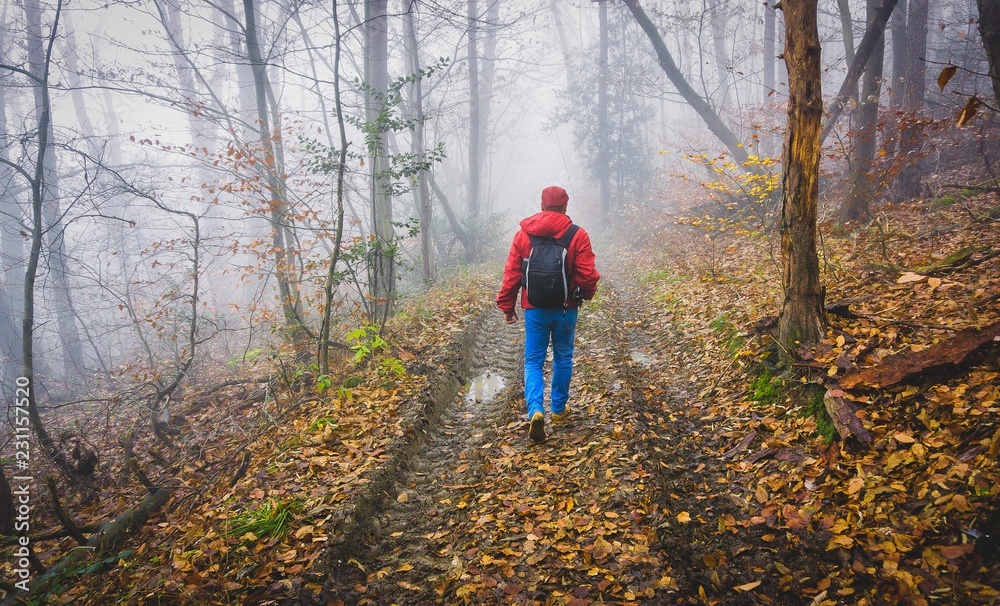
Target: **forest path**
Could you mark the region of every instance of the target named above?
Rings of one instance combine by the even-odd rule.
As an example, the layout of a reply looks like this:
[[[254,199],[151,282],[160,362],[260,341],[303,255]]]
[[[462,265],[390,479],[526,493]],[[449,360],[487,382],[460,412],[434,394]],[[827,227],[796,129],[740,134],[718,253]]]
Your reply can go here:
[[[527,438],[521,372],[523,325],[505,326],[499,313],[488,315],[477,341],[471,393],[463,393],[447,407],[411,461],[388,508],[379,513],[359,554],[332,572],[333,598],[347,604],[477,604],[706,603],[762,603],[757,587],[780,594],[777,580],[790,569],[773,561],[782,539],[751,526],[749,533],[735,527],[738,520],[747,520],[751,489],[730,485],[714,433],[725,420],[712,418],[695,405],[698,369],[689,367],[684,339],[669,319],[650,314],[639,285],[630,278],[605,277],[598,299],[583,309],[578,327],[575,370],[571,391],[572,419],[554,427],[547,421],[548,440],[536,445]],[[474,390],[497,386],[499,376],[507,387],[494,396]],[[801,603],[802,597],[785,594],[782,603]]]

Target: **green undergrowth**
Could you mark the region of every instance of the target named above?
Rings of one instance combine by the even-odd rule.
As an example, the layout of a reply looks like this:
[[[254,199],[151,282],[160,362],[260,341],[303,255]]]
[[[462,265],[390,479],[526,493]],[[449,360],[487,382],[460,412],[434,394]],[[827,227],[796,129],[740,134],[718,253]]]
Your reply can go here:
[[[269,499],[255,508],[246,509],[238,513],[231,521],[231,527],[227,534],[228,536],[243,537],[250,533],[258,539],[282,538],[291,528],[291,522],[295,515],[301,511],[302,505],[298,499],[287,500]]]
[[[827,444],[831,443],[837,436],[837,432],[827,411],[824,403],[825,387],[811,383],[803,386],[802,390],[798,390],[798,396],[801,400],[800,405],[804,416],[812,416],[817,424],[817,433],[822,436]]]

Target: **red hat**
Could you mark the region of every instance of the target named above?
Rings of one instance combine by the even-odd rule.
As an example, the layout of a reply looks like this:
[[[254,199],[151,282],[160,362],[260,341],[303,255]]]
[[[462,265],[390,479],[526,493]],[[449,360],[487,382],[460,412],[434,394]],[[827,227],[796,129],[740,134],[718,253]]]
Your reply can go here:
[[[543,207],[552,208],[558,208],[567,205],[569,198],[568,193],[562,188],[558,186],[551,186],[543,189],[541,197],[541,203]]]

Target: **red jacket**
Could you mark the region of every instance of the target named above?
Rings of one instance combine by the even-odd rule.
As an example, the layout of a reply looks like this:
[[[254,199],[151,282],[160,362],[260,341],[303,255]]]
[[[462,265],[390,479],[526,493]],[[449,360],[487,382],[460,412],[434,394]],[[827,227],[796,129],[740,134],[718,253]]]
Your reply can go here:
[[[563,213],[551,211],[542,211],[521,221],[520,225],[521,229],[515,234],[505,266],[502,286],[497,297],[497,305],[502,312],[509,313],[515,309],[518,293],[522,285],[522,261],[530,255],[531,245],[528,235],[561,237],[572,224],[571,219]],[[590,300],[595,294],[600,275],[595,267],[595,258],[588,233],[581,226],[571,241],[567,251],[567,268],[570,272],[570,293],[576,286],[580,287],[585,299]],[[521,306],[526,309],[532,307],[527,301],[527,296],[521,295]],[[566,304],[570,307],[577,306],[572,299],[568,299]]]

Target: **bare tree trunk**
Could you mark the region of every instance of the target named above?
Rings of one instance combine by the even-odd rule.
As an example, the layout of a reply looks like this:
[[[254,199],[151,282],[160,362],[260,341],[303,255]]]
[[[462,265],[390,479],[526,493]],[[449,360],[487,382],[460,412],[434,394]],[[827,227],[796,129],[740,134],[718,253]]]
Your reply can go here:
[[[65,62],[71,97],[81,132],[84,137],[90,156],[96,160],[100,159],[101,151],[85,100],[81,86],[81,77],[77,53],[79,49],[75,37],[75,30],[71,17],[68,12],[65,16],[65,43],[60,46]]]
[[[891,116],[886,125],[887,131],[885,135],[887,160],[894,158],[897,152],[899,135],[899,114],[901,113],[904,94],[905,76],[908,54],[908,45],[906,28],[907,0],[900,0],[891,18],[892,72],[892,77],[889,88],[889,103]]]
[[[717,72],[719,80],[719,86],[716,99],[718,112],[721,114],[725,113],[729,90],[729,81],[728,52],[726,44],[726,30],[728,18],[727,7],[723,6],[727,0],[711,0],[709,7],[710,21]]]
[[[775,91],[776,53],[775,9],[766,2],[763,5],[763,89],[762,105],[767,107],[774,102],[773,95]],[[761,145],[764,155],[770,157],[775,154],[775,137],[770,127],[762,135]],[[771,111],[766,111],[767,116],[771,117]]]
[[[375,237],[376,250],[369,267],[371,274],[369,284],[370,296],[375,305],[373,321],[380,324],[390,315],[395,295],[395,278],[393,217],[390,191],[387,131],[383,125],[379,125],[379,114],[385,101],[385,97],[389,82],[388,69],[388,39],[387,0],[367,0],[365,4],[365,81],[367,85],[365,102],[366,120],[370,126],[378,126],[377,140],[373,149],[369,149],[369,159],[372,172],[371,181],[371,192],[372,230]]]
[[[748,155],[746,147],[724,123],[708,102],[693,89],[679,70],[656,27],[639,4],[638,0],[627,0],[626,5],[651,42],[657,55],[660,66],[688,104],[692,107],[705,122],[709,129],[729,151],[738,165],[743,166],[747,163]],[[748,170],[755,171],[752,165]]]
[[[480,140],[481,131],[480,126],[479,69],[478,50],[477,46],[478,28],[477,23],[479,18],[477,0],[467,0],[467,17],[468,21],[467,36],[467,63],[469,74],[469,127],[470,131],[469,148],[469,179],[468,208],[470,216],[477,217],[480,213],[480,201],[479,196],[481,185],[481,160],[479,155],[481,147]]]
[[[907,18],[907,33],[908,47],[907,68],[904,85],[904,113],[901,134],[900,156],[904,164],[896,183],[896,194],[902,199],[911,199],[919,196],[921,191],[921,173],[920,160],[922,145],[922,129],[919,123],[923,109],[926,85],[925,80],[925,61],[927,37],[928,0],[910,0]]]
[[[783,188],[781,226],[781,239],[784,301],[779,318],[779,342],[786,357],[794,357],[799,347],[816,343],[824,334],[823,288],[820,283],[817,249],[817,217],[820,146],[819,142],[822,111],[820,46],[817,24],[817,0],[793,0],[783,4],[786,27],[785,60],[789,74],[789,107],[783,157]]]
[[[286,323],[290,327],[299,327],[295,303],[298,299],[297,291],[291,279],[292,263],[288,257],[284,223],[286,218],[288,203],[284,196],[284,189],[277,173],[278,169],[268,103],[268,84],[266,72],[257,36],[256,13],[253,0],[243,0],[245,16],[246,45],[254,79],[255,99],[260,144],[264,155],[262,168],[270,194],[272,247],[275,258],[275,274],[277,279],[279,295]]]
[[[426,176],[432,190],[440,202],[445,216],[456,235],[456,237],[462,245],[465,251],[466,261],[471,263],[479,257],[479,243],[464,229],[448,201],[446,196],[436,182],[432,172],[427,172]]]
[[[843,34],[845,50],[845,61],[847,65],[853,64],[855,53],[853,31],[853,25],[850,8],[849,0],[838,0],[838,4]],[[868,18],[871,19],[871,11],[869,10]]]
[[[855,96],[858,82],[870,55],[874,52],[876,45],[883,36],[885,27],[896,5],[899,0],[881,0],[876,10],[874,19],[868,23],[865,33],[858,47],[853,61],[850,66],[837,96],[829,106],[827,120],[821,132],[820,143],[823,143],[838,121],[849,101]]]
[[[610,217],[611,209],[610,166],[608,99],[609,71],[609,29],[607,7],[607,2],[601,2],[599,8],[599,65],[598,98],[598,163],[600,186],[600,197],[602,214]]]
[[[567,88],[574,89],[576,80],[575,75],[575,70],[572,64],[570,46],[567,38],[563,21],[559,8],[559,0],[550,0],[550,8],[563,57],[567,82]]]
[[[338,160],[336,193],[337,207],[335,240],[324,287],[324,297],[323,320],[321,326],[319,340],[319,364],[321,373],[329,374],[330,364],[329,353],[332,318],[332,310],[334,290],[336,286],[336,273],[341,253],[344,230],[344,186],[348,145],[340,86],[341,36],[337,0],[332,0],[332,4],[335,40],[333,71],[334,87],[334,108],[336,113],[340,142]]]
[[[29,71],[19,70],[31,80],[36,95],[37,145],[33,166],[21,168],[12,164],[6,165],[21,173],[30,185],[31,193],[30,247],[26,263],[23,285],[22,348],[22,375],[26,392],[25,400],[28,417],[42,451],[64,471],[72,474],[72,466],[59,449],[45,428],[38,411],[34,367],[35,288],[42,247],[43,233],[46,227],[43,221],[43,208],[45,200],[46,155],[51,151],[51,108],[48,79],[53,46],[57,35],[62,6],[61,0],[57,4],[53,24],[48,36],[42,36],[40,8],[36,0],[24,0],[23,4],[30,46],[29,55]]]
[[[415,206],[417,210],[420,230],[421,257],[424,280],[431,281],[435,276],[432,243],[432,211],[426,173],[423,169],[416,176],[417,181],[413,190]],[[411,153],[416,157],[422,157],[425,151],[422,77],[415,77],[410,85],[409,96],[410,117],[413,121],[413,131],[411,139]],[[415,0],[404,0],[403,20],[404,18],[404,48],[407,56],[408,72],[415,75],[421,68],[415,13],[417,4]]]
[[[977,0],[979,12],[979,29],[987,57],[996,107],[1000,108],[1000,4],[995,0]]]
[[[875,192],[872,173],[874,163],[877,139],[877,126],[884,53],[884,36],[881,36],[867,62],[863,80],[859,107],[856,111],[853,133],[854,144],[850,166],[850,186],[842,211],[842,220],[846,222],[855,221],[865,218],[870,214],[870,202]],[[874,18],[878,0],[867,0],[867,18],[870,23]]]
[[[229,24],[225,29],[230,41],[230,49],[234,57],[239,104],[237,113],[247,132],[238,134],[241,140],[248,141],[252,138],[253,124],[256,118],[255,84],[252,64],[246,54],[245,47],[242,40],[244,27],[238,20],[234,0],[219,0],[219,6]]]
[[[48,148],[43,155],[41,186],[42,204],[49,251],[49,265],[52,275],[54,310],[63,351],[63,373],[66,378],[75,378],[84,372],[84,364],[81,340],[76,323],[66,262],[64,236],[59,205],[60,196],[57,161],[54,147],[52,122],[50,113],[44,121],[47,129],[45,140]],[[37,0],[25,0],[23,4],[28,34],[28,58],[32,73],[36,75],[47,74],[46,40],[41,33],[41,10]],[[34,86],[35,112],[38,123],[42,123],[41,114],[50,112],[49,108],[42,108],[49,102],[46,94],[37,80]]]
[[[498,37],[496,31],[502,0],[489,0],[485,17],[485,22],[488,28],[484,35],[480,60],[479,91],[479,105],[480,113],[479,126],[480,130],[478,155],[481,167],[480,178],[481,182],[480,191],[480,208],[488,214],[492,212],[492,200],[489,195],[490,189],[488,153],[490,146],[490,126],[493,92],[496,69]]]
[[[6,402],[14,401],[14,381],[22,364],[22,344],[17,322],[23,315],[24,266],[25,262],[23,240],[19,223],[22,216],[22,209],[15,194],[16,176],[15,169],[10,165],[8,132],[6,117],[6,78],[10,77],[9,73],[0,72],[0,265],[3,269],[3,284],[0,288],[0,304],[4,309],[0,310],[0,358],[4,358],[3,388],[0,392]]]

